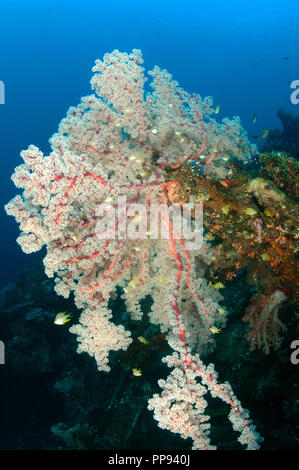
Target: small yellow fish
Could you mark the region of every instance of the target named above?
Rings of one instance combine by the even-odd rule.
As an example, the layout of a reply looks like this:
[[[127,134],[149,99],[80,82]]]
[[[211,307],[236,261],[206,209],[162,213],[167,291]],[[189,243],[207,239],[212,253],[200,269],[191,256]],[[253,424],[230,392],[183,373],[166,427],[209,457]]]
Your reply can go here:
[[[59,312],[56,316],[54,320],[54,324],[59,325],[63,325],[67,323],[67,322],[71,320],[71,314],[66,312]]]
[[[212,326],[212,327],[208,329],[214,334],[220,333],[222,330],[219,328],[215,326]]]
[[[247,208],[243,210],[245,214],[250,215],[248,216],[253,216],[257,214],[257,211],[254,209],[250,207]]]
[[[221,289],[225,287],[223,283],[219,282],[218,282],[212,286],[214,287],[214,288],[218,290],[219,289]]]
[[[138,284],[140,284],[140,280],[137,278],[135,277],[131,279],[128,284],[128,287],[131,287],[135,289]]]
[[[264,211],[264,213],[267,217],[271,217],[275,214],[268,208],[267,207]]]
[[[213,285],[211,281],[209,284],[209,286],[210,286],[218,290],[219,289],[221,289],[225,287],[223,283],[222,282],[218,282],[214,284]]]
[[[226,206],[223,206],[221,210],[224,215],[227,215],[229,213],[229,209],[230,209],[229,205],[224,205]]]
[[[78,241],[78,231],[76,230],[74,230],[71,235],[71,237],[74,241]]]
[[[219,308],[218,313],[223,316],[227,315],[227,311],[223,308]]]
[[[217,105],[215,109],[215,114],[218,114],[220,110],[220,105]]]
[[[252,118],[252,123],[255,124],[257,119],[257,115],[255,113]]]
[[[262,260],[265,261],[269,260],[270,259],[267,253],[263,253],[261,256]]]
[[[215,237],[212,235],[213,234],[209,232],[206,236],[206,238],[210,240],[214,240]]]
[[[140,376],[142,376],[142,372],[141,369],[133,368],[132,370],[132,374],[137,377]]]
[[[136,338],[141,342],[141,343],[146,345],[150,343],[142,336],[140,336]]]
[[[267,137],[269,133],[269,129],[265,129],[264,131],[263,129],[261,136],[252,136],[253,139],[258,140],[263,139]]]
[[[261,138],[266,138],[268,136],[269,132],[269,131],[270,130],[266,129],[262,131]]]

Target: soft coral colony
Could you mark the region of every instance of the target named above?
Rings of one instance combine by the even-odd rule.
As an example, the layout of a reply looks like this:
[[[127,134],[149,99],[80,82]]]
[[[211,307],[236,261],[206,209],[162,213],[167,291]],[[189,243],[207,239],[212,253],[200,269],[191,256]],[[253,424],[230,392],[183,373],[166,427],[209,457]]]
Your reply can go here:
[[[160,380],[161,394],[156,394],[149,400],[149,406],[160,426],[186,438],[192,438],[194,449],[213,449],[209,436],[209,417],[205,415],[206,401],[204,396],[207,392],[230,405],[229,419],[240,434],[238,440],[249,449],[258,449],[261,439],[228,383],[219,383],[213,365],[205,366],[200,357],[213,347],[213,333],[226,322],[219,302],[223,296],[205,279],[205,271],[213,260],[213,250],[206,239],[200,250],[189,250],[183,238],[177,237],[170,223],[170,239],[138,238],[134,240],[117,237],[118,228],[116,223],[109,239],[101,239],[96,235],[97,208],[101,203],[113,207],[120,196],[125,196],[128,203],[137,202],[149,208],[150,204],[165,201],[168,205],[188,202],[194,204],[204,202],[198,186],[203,170],[205,180],[227,181],[231,174],[230,159],[248,161],[255,150],[249,143],[238,118],[225,119],[219,124],[213,117],[212,99],[190,94],[180,88],[167,72],[156,67],[151,72],[153,93],[144,92],[145,77],[141,52],[135,49],[130,55],[116,50],[96,61],[91,82],[95,94],[83,97],[78,107],[71,107],[51,140],[52,151],[48,157],[33,145],[21,153],[24,163],[16,168],[13,178],[15,185],[25,190],[6,206],[7,214],[15,216],[22,232],[18,241],[25,253],[39,251],[46,244],[47,252],[44,261],[46,274],[50,277],[56,276],[56,292],[66,298],[73,291],[76,304],[82,311],[79,325],[71,326],[71,332],[78,335],[78,352],[87,352],[96,359],[99,371],[109,371],[108,357],[111,350],[127,349],[131,342],[131,333],[122,326],[113,324],[108,302],[118,287],[122,287],[127,309],[136,321],[142,318],[140,301],[150,294],[154,302],[149,315],[151,323],[159,325],[174,353],[163,359],[172,370],[166,380]]]

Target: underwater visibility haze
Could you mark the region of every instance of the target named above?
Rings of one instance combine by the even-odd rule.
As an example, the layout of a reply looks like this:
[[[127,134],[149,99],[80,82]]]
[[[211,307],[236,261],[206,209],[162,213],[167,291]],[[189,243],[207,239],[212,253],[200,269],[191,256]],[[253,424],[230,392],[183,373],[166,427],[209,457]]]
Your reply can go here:
[[[0,272],[0,346],[1,450],[31,450],[170,451],[227,450],[295,450],[299,448],[298,369],[299,365],[298,296],[299,41],[298,22],[299,7],[295,1],[216,1],[211,4],[201,1],[115,1],[11,1],[1,4],[0,31],[1,46],[0,77],[2,268]]]

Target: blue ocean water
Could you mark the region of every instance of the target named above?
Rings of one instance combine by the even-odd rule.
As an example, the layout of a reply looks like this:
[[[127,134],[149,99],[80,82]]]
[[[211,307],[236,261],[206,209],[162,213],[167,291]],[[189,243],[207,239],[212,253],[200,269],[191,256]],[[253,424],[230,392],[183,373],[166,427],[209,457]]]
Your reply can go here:
[[[25,265],[41,261],[41,254],[25,256],[15,242],[19,230],[15,221],[4,214],[3,205],[15,195],[15,188],[9,177],[20,161],[19,152],[30,144],[36,144],[44,153],[49,151],[48,141],[70,105],[77,105],[81,96],[90,93],[89,81],[94,60],[115,49],[128,52],[135,48],[142,49],[147,71],[156,64],[168,70],[186,91],[212,96],[221,107],[219,117],[239,115],[249,136],[260,133],[264,128],[280,128],[276,112],[281,105],[287,110],[296,112],[296,107],[290,103],[290,82],[299,78],[299,30],[298,26],[299,4],[294,0],[277,1],[269,0],[256,1],[216,0],[212,2],[197,0],[185,2],[177,0],[128,1],[70,0],[2,0],[0,15],[0,79],[5,83],[5,104],[0,106],[1,196],[0,194],[2,268],[0,272],[0,285],[12,280]],[[253,131],[252,120],[253,113],[257,113],[257,121]]]

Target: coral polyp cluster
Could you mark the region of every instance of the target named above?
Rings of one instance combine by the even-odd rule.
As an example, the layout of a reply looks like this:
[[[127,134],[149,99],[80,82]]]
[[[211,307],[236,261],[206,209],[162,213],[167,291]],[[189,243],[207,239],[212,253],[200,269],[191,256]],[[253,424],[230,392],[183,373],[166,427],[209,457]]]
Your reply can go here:
[[[298,299],[298,282],[297,259],[299,234],[297,225],[298,203],[298,179],[299,163],[288,154],[275,153],[258,155],[259,164],[254,170],[248,171],[236,161],[231,161],[227,178],[219,180],[203,171],[198,175],[195,171],[200,167],[200,162],[195,165],[188,162],[184,167],[168,172],[176,180],[176,189],[181,201],[204,204],[204,217],[205,237],[214,247],[212,262],[209,271],[212,280],[224,283],[237,277],[239,273],[245,270],[248,282],[254,287],[255,293],[252,299],[253,305],[260,306],[248,310],[243,320],[250,324],[251,331],[247,336],[252,350],[256,346],[268,353],[273,349],[278,349],[281,343],[282,324],[278,320],[279,306],[275,309],[276,314],[269,317],[266,325],[262,319],[263,305],[276,292],[287,293],[286,298],[294,302]],[[258,339],[255,330],[257,324],[259,330],[264,330]],[[255,312],[250,319],[250,311]]]

